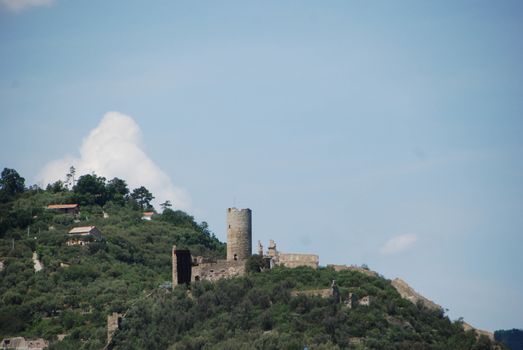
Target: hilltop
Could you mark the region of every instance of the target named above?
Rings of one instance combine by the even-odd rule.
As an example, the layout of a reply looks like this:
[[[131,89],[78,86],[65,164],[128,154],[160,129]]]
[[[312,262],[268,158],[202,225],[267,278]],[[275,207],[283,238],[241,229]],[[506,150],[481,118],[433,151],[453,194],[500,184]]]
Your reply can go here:
[[[130,191],[123,179],[106,180],[93,174],[82,176],[68,186],[60,181],[43,189],[35,187],[26,188],[24,179],[13,169],[5,169],[2,173],[0,193],[0,282],[0,337],[42,338],[50,342],[49,349],[275,349],[345,349],[501,349],[486,337],[463,329],[462,321],[450,321],[443,311],[404,299],[389,281],[378,274],[370,274],[354,270],[336,271],[333,267],[315,269],[303,267],[293,269],[280,267],[258,273],[256,255],[248,259],[250,273],[242,277],[223,279],[216,282],[200,281],[170,289],[172,245],[189,250],[194,254],[219,259],[226,256],[226,246],[210,232],[205,222],[198,223],[188,213],[171,209],[170,202],[163,203],[163,213],[156,213],[150,203],[153,196],[144,186]],[[107,344],[107,316],[115,313],[124,315],[111,343]],[[334,279],[337,285],[337,294],[317,294],[314,290],[329,290]],[[84,246],[74,235],[92,228]],[[34,259],[44,268],[36,272]],[[79,204],[65,208],[48,205]],[[356,302],[368,296],[368,304]]]

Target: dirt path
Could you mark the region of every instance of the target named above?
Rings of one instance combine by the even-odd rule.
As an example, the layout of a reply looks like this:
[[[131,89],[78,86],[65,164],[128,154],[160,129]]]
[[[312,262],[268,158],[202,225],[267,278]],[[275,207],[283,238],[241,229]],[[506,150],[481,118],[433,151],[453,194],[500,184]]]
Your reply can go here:
[[[42,270],[43,268],[43,266],[42,262],[38,259],[38,256],[36,252],[37,251],[33,252],[32,258],[34,265],[35,272],[38,272]]]

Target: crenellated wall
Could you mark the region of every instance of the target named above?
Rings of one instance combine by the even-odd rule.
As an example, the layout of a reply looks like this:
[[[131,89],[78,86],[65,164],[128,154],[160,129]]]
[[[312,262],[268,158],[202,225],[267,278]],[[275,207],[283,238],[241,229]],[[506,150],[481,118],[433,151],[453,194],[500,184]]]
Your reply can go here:
[[[279,253],[277,256],[277,261],[276,265],[284,266],[290,268],[295,268],[301,266],[307,266],[316,269],[319,265],[319,259],[318,255],[310,254],[303,254]]]

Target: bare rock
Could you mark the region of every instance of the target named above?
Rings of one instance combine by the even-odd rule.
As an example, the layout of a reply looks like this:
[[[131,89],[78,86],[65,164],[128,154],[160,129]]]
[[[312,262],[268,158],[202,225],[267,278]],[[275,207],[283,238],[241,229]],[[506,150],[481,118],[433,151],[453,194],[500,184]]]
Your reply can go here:
[[[443,311],[443,308],[439,305],[428,299],[418,293],[404,281],[399,278],[395,278],[391,283],[393,287],[397,290],[401,297],[410,301],[415,304],[422,302],[424,306],[432,310]]]

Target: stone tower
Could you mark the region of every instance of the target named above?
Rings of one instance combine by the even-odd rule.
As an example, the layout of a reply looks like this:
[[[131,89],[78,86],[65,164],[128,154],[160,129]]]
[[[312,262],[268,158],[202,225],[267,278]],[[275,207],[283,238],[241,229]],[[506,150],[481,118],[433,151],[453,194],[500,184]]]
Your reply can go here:
[[[191,255],[189,250],[185,249],[179,249],[173,244],[172,251],[172,288],[180,284],[188,284],[191,282],[192,266],[192,260]]]
[[[252,255],[252,228],[251,209],[245,209],[227,208],[227,260],[231,261],[238,260],[244,260],[248,258]]]

